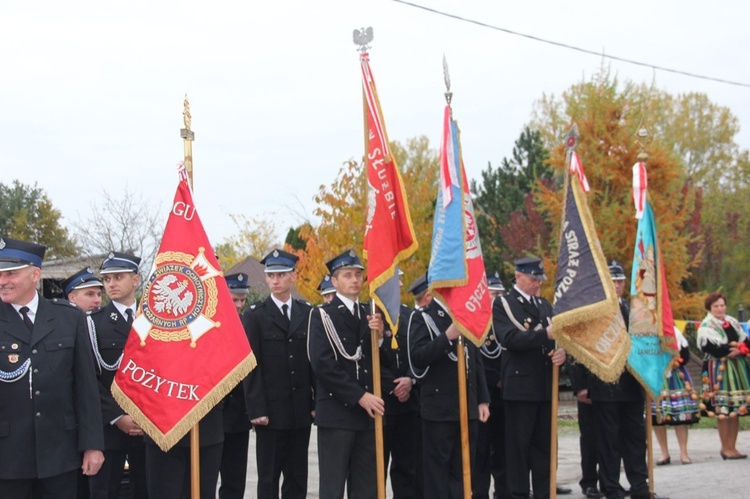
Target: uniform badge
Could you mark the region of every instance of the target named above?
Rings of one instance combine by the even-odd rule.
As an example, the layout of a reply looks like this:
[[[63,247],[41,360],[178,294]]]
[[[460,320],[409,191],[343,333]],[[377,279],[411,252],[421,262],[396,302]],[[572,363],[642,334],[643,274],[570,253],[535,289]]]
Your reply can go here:
[[[353,249],[352,248],[349,252],[349,256],[352,258],[354,258],[356,255]]]
[[[11,343],[11,347],[13,350],[17,350],[19,347],[19,345],[17,343],[13,343],[12,345]]]
[[[530,323],[531,323],[533,319],[529,317],[527,317],[524,321],[523,325],[526,330],[529,330],[530,328]]]
[[[87,267],[86,270],[87,273],[91,274],[93,273],[91,267]]]
[[[274,257],[278,258],[279,257],[279,253],[278,250],[274,250],[274,252],[272,253]]]
[[[444,317],[445,315],[445,314],[442,310],[438,310],[437,312],[440,317]]]
[[[0,250],[4,249],[5,248],[6,244],[3,238],[0,238]]]
[[[243,275],[241,274],[240,273],[237,277],[238,282],[239,281],[243,281],[244,279]]]
[[[19,355],[17,354],[9,354],[8,357],[9,362],[12,364],[13,364],[17,363],[19,359]]]
[[[113,252],[110,252],[108,255],[108,259],[113,259],[115,256]]]
[[[118,314],[115,312],[114,312],[110,314],[110,318],[112,322],[116,322],[118,318]]]

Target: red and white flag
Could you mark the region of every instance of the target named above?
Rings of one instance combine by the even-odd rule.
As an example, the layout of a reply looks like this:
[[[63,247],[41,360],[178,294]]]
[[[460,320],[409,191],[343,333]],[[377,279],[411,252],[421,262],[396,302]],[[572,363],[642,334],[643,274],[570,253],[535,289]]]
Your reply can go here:
[[[180,164],[178,185],[163,237],[151,274],[146,283],[138,314],[133,323],[112,388],[112,394],[119,404],[165,452],[170,449],[255,367],[256,361],[230,295],[225,281],[196,209],[184,166]]]
[[[389,149],[388,142],[373,76],[370,69],[368,53],[362,53],[360,57],[363,81],[363,92],[365,105],[366,161],[368,188],[368,208],[364,240],[364,255],[367,260],[370,293],[377,306],[383,311],[385,319],[393,332],[397,333],[398,317],[400,306],[400,279],[396,270],[399,263],[409,258],[417,250],[417,243],[412,224],[407,200],[399,170]],[[397,347],[395,334],[392,340],[392,347]]]

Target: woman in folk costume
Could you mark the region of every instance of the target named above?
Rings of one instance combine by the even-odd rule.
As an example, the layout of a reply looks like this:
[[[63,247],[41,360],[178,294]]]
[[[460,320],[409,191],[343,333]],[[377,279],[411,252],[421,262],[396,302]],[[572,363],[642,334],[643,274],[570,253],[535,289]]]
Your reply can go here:
[[[661,458],[655,464],[660,465],[665,465],[671,462],[667,441],[667,426],[673,426],[675,431],[680,450],[680,460],[683,465],[692,463],[687,451],[688,433],[689,426],[698,422],[700,417],[699,402],[686,366],[690,358],[690,351],[688,341],[677,327],[673,327],[680,350],[680,356],[675,360],[672,368],[665,377],[662,392],[663,397],[658,403],[654,403],[653,430],[659,444],[661,452]]]
[[[726,299],[721,293],[712,293],[705,299],[705,306],[708,311],[698,330],[698,345],[705,355],[703,373],[703,390],[702,397],[705,403],[700,406],[709,416],[718,418],[718,429],[721,442],[721,450],[720,454],[723,459],[747,459],[747,454],[742,454],[735,448],[739,427],[738,417],[747,415],[750,399],[750,340],[736,319],[726,314]]]

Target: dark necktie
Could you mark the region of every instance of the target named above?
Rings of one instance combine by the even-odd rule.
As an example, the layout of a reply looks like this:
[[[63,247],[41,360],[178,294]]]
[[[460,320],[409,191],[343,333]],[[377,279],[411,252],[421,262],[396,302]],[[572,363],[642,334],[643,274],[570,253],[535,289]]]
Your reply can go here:
[[[24,306],[19,309],[20,314],[21,313],[23,321],[27,328],[29,332],[33,332],[33,323],[27,313],[31,310],[28,307]]]
[[[285,304],[282,305],[282,314],[286,324],[288,325],[290,323],[289,310],[289,305],[285,303]]]
[[[353,306],[353,315],[359,320],[361,320],[360,310],[359,303],[355,302]]]
[[[126,314],[126,319],[128,326],[131,326],[133,322],[133,313],[132,309],[128,308],[127,308],[125,312]]]

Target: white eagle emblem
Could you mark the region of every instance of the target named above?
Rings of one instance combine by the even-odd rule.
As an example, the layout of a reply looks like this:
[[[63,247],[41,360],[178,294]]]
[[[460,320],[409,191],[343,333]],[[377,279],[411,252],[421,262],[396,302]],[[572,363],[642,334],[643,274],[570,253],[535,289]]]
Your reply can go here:
[[[377,195],[381,192],[375,188],[368,180],[368,201],[367,206],[368,208],[366,220],[366,228],[365,235],[372,227],[372,221],[374,217],[377,205]]]
[[[191,291],[185,291],[189,284],[186,280],[179,281],[176,275],[172,274],[168,274],[154,283],[151,292],[154,296],[154,303],[153,307],[156,312],[166,312],[175,316],[183,315],[189,308],[193,301],[194,296]],[[173,288],[169,286],[174,283],[178,284]]]

